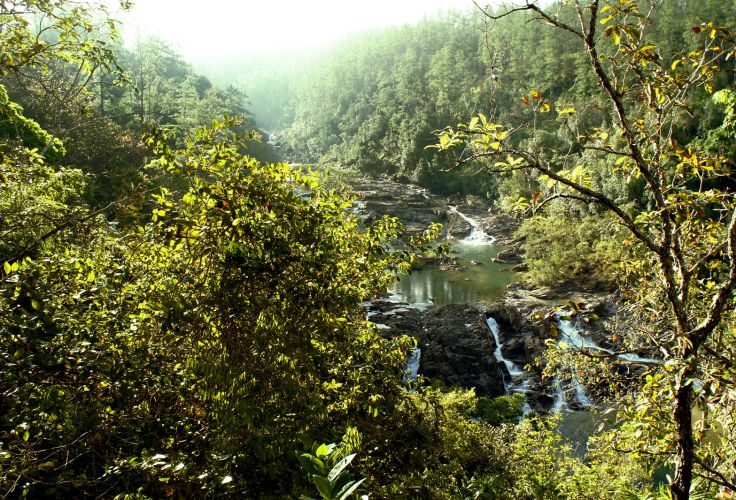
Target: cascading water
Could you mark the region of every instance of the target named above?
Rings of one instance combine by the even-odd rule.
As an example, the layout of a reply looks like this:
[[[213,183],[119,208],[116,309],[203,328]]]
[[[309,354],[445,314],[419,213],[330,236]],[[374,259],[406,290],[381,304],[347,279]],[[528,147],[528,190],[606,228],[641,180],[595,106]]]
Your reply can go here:
[[[525,372],[514,363],[504,357],[501,349],[502,345],[499,336],[499,326],[496,320],[491,316],[486,316],[486,322],[491,332],[495,342],[496,347],[494,351],[494,356],[497,362],[504,364],[510,376],[508,381],[504,375],[503,383],[507,394],[514,392],[519,393],[525,396],[529,389],[529,382],[525,376]],[[523,414],[525,415],[532,411],[530,405],[526,402],[523,409]]]
[[[489,244],[493,242],[494,238],[490,236],[484,231],[476,220],[458,211],[455,206],[449,206],[448,211],[457,215],[471,225],[471,233],[464,239],[460,241],[464,244],[471,245],[478,245]]]
[[[559,331],[561,332],[560,341],[568,343],[575,349],[588,348],[596,349],[601,348],[590,339],[582,336],[571,321],[567,320],[558,319],[557,323]],[[586,393],[584,387],[576,377],[573,371],[570,369],[570,383],[572,386],[577,403],[582,409],[591,406],[591,402]],[[569,409],[565,396],[562,382],[556,378],[556,385],[555,403],[553,407],[555,412]]]
[[[578,329],[572,321],[560,318],[557,314],[557,325],[560,332],[560,338],[559,342],[563,342],[567,344],[572,348],[576,350],[585,349],[600,351],[607,354],[614,355],[614,351],[598,344],[590,338],[583,335]],[[571,370],[570,375],[570,383],[574,391],[577,402],[580,407],[585,408],[591,406],[591,402],[585,391],[584,387]],[[617,358],[627,362],[646,364],[658,364],[663,361],[651,358],[646,358],[632,353],[616,354]],[[555,384],[556,390],[553,408],[556,412],[568,408],[561,382],[555,378]]]
[[[406,368],[408,372],[404,377],[404,381],[412,381],[418,379],[418,373],[420,365],[421,357],[421,347],[414,347],[408,359]]]
[[[574,349],[584,349],[584,348],[601,351],[613,355],[614,351],[601,346],[591,339],[582,335],[571,320],[558,319],[558,325],[561,335],[561,341],[564,336],[565,341]],[[643,357],[633,353],[623,353],[615,355],[618,359],[634,363],[649,364],[660,364],[663,362],[658,359]]]
[[[561,382],[556,376],[553,380],[553,385],[555,389],[554,399],[553,403],[552,408],[553,413],[560,413],[561,411],[569,409]]]
[[[576,398],[579,405],[584,408],[590,407],[592,403],[585,392],[585,388],[584,387],[575,376],[571,370],[571,382],[573,386],[575,393]]]

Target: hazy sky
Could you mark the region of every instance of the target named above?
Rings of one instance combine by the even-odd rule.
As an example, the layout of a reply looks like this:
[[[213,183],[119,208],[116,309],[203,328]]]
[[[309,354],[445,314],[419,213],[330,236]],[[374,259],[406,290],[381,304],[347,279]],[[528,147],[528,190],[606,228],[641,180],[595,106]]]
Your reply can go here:
[[[198,59],[215,54],[230,55],[251,50],[255,51],[311,48],[353,33],[376,27],[417,22],[425,16],[449,9],[467,10],[475,7],[471,0],[234,0],[135,0],[133,12],[115,16],[125,23],[124,36],[129,42],[140,36],[154,35],[168,41],[188,59]],[[490,0],[484,0],[478,4],[485,5]]]

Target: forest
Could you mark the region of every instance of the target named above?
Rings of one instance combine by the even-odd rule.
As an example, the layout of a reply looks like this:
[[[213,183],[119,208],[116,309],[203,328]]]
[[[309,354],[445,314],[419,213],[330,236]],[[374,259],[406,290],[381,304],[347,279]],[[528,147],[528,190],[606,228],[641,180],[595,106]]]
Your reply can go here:
[[[231,63],[208,76],[163,40],[145,37],[127,45],[104,2],[0,0],[0,498],[209,498],[726,499],[736,494],[736,0],[525,0],[494,7],[475,6],[349,37],[303,67],[273,71]],[[493,249],[493,263],[470,261],[470,277],[453,281],[505,279],[502,292],[470,300],[395,300],[397,283],[425,272],[456,272],[463,244]]]

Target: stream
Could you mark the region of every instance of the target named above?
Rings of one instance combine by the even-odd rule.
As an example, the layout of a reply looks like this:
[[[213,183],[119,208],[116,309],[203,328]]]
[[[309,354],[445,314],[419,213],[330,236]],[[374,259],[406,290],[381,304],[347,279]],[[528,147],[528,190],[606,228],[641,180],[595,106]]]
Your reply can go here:
[[[507,286],[518,280],[518,274],[510,270],[511,265],[496,263],[490,260],[505,248],[488,242],[482,243],[467,239],[473,237],[473,232],[466,240],[455,241],[450,249],[457,254],[457,265],[448,268],[436,263],[428,264],[422,269],[416,270],[403,277],[391,287],[390,292],[398,301],[410,303],[425,303],[441,305],[466,303],[471,304],[500,300]]]
[[[432,305],[457,304],[474,304],[497,301],[502,299],[508,285],[519,280],[519,275],[511,270],[511,264],[492,262],[493,258],[506,247],[494,244],[494,239],[483,231],[477,221],[451,206],[448,211],[453,212],[471,225],[469,236],[459,240],[448,238],[452,253],[457,256],[452,266],[433,262],[403,277],[390,288],[390,301],[407,303],[409,307],[424,309]],[[585,392],[584,387],[572,373],[569,381],[556,380],[551,411],[560,415],[559,427],[561,432],[581,457],[585,453],[588,436],[592,434],[600,423],[600,417],[589,410],[593,405]],[[531,390],[531,376],[524,368],[505,358],[502,351],[503,344],[497,321],[488,313],[484,318],[496,346],[493,354],[498,363],[505,367],[503,384],[507,394],[518,393],[526,396]],[[572,322],[560,316],[556,319],[561,335],[560,342],[566,342],[573,348],[590,348],[610,352],[582,334]],[[417,346],[408,359],[406,380],[417,379],[421,356],[421,349]],[[646,362],[650,360],[633,355],[629,355],[629,360]],[[523,409],[524,416],[532,412],[532,408],[527,401]]]

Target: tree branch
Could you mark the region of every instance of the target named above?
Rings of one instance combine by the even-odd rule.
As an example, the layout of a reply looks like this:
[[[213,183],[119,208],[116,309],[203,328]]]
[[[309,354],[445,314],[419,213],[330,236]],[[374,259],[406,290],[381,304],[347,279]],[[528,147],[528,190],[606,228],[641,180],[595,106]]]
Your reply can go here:
[[[716,470],[706,464],[695,455],[694,461],[701,467],[714,477],[708,477],[699,473],[694,471],[695,474],[700,476],[707,480],[715,482],[721,485],[726,487],[735,492],[736,492],[736,483],[730,481],[722,474]]]
[[[721,286],[714,297],[710,307],[706,316],[701,323],[689,332],[689,336],[701,343],[714,329],[720,323],[724,309],[730,298],[733,291],[736,286],[736,208],[734,208],[727,231],[727,243],[728,259],[730,269],[728,278]]]
[[[603,194],[586,187],[567,178],[560,176],[549,168],[542,165],[538,160],[528,153],[515,150],[507,150],[510,152],[523,158],[527,161],[528,166],[569,187],[581,194],[587,196],[614,213],[629,230],[652,251],[659,255],[662,251],[661,247],[657,244],[638,227],[630,216],[625,212],[612,200]]]
[[[580,196],[568,194],[559,193],[555,193],[547,197],[543,200],[534,206],[532,212],[534,214],[544,206],[555,199],[571,199],[575,200],[580,201],[587,204],[596,202],[594,200]]]

